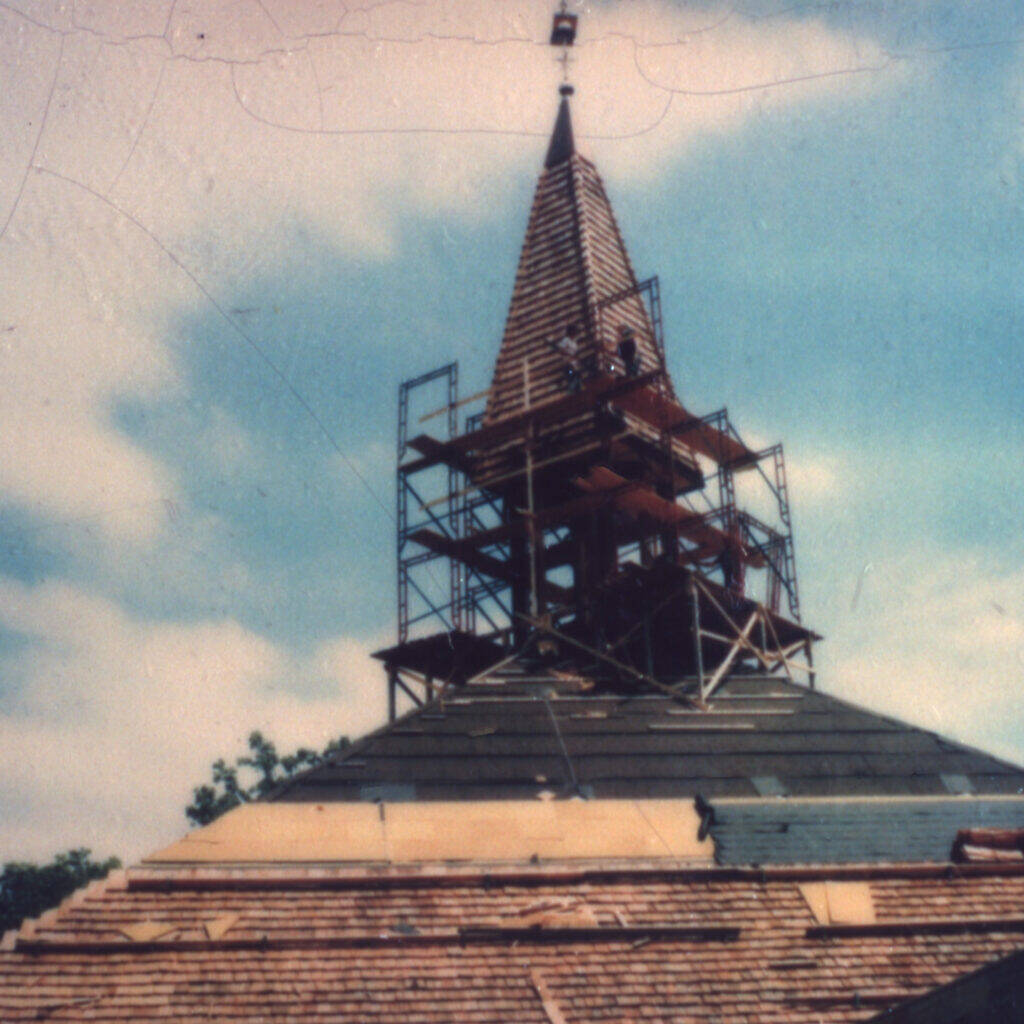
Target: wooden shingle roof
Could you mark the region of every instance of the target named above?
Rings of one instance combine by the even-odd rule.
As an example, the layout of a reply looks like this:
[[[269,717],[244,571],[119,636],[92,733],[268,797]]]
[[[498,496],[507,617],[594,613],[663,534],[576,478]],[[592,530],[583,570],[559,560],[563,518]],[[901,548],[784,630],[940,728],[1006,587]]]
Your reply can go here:
[[[553,347],[573,324],[581,331],[581,359],[591,359],[596,370],[607,368],[603,361],[614,355],[622,327],[632,329],[642,372],[661,368],[652,326],[641,296],[635,293],[606,306],[606,300],[635,288],[638,284],[603,184],[594,165],[574,150],[568,102],[563,98],[547,160],[536,189],[485,415],[486,424],[520,411],[525,405],[524,366],[529,363],[530,402],[534,405],[564,390],[564,360]]]
[[[512,1020],[529,1024],[623,1024],[627,1021],[765,1024],[860,1021],[1024,948],[1024,876],[1006,865],[913,871],[896,867],[855,872],[692,870],[633,868],[583,870],[557,864],[504,872],[425,867],[419,874],[260,867],[139,871],[90,889],[11,939],[0,953],[0,1021],[176,1022],[194,1020],[404,1024],[489,1024]]]

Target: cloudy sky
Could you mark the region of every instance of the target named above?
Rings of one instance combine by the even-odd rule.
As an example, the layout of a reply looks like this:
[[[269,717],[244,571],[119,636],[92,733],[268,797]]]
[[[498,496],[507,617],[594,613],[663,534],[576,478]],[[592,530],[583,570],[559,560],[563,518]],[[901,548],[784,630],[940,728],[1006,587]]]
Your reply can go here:
[[[2,0],[0,25],[0,860],[45,857],[75,844],[133,859],[184,831],[183,806],[215,757],[239,754],[249,729],[260,726],[284,748],[365,730],[382,718],[382,678],[366,654],[393,636],[393,435],[398,381],[457,357],[465,391],[487,386],[559,82],[546,0],[322,0],[146,0],[139,3]],[[685,403],[701,413],[724,405],[751,439],[787,445],[805,618],[828,637],[818,652],[824,688],[1024,761],[1024,603],[1022,330],[1024,322],[1024,11],[1017,0],[629,2],[587,4],[574,63],[576,133],[603,173],[639,274],[661,276],[671,370]]]

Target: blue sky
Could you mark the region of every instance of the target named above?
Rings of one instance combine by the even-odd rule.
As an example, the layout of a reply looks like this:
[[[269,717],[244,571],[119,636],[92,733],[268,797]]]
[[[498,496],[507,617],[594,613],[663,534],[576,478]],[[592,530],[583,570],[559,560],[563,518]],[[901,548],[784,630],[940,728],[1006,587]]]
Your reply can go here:
[[[398,381],[457,357],[465,392],[488,384],[531,197],[555,107],[558,71],[544,42],[551,14],[547,3],[301,4],[62,5],[13,1],[0,8],[0,356],[0,419],[5,453],[0,478],[0,860],[83,844],[132,858],[180,833],[190,787],[258,725],[286,747],[364,730],[381,719],[381,677],[365,653],[392,638],[394,421]],[[1015,3],[910,3],[594,4],[582,12],[574,117],[580,144],[602,170],[638,274],[661,276],[671,373],[687,405],[701,413],[724,405],[753,440],[787,444],[805,619],[828,637],[818,652],[824,688],[1024,761],[1024,719],[1016,696],[1024,669],[1022,301],[1024,289],[1024,14]]]

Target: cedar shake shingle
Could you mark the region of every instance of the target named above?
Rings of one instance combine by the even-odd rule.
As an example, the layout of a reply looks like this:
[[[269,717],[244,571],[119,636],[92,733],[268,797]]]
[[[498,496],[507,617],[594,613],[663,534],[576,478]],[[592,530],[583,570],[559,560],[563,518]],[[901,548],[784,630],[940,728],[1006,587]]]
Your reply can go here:
[[[497,868],[424,869],[421,876],[257,868],[132,870],[125,881],[95,887],[0,955],[0,1021],[194,1021],[454,1022],[549,1021],[535,983],[536,976],[566,1022],[680,1021],[758,1024],[860,1021],[1024,947],[1024,879],[1018,870],[995,867],[921,873],[893,866],[864,870],[860,883],[870,888],[878,921],[855,934],[818,934],[797,873],[646,869],[642,866],[586,871],[576,864],[503,871]],[[132,942],[124,932],[145,921],[169,928],[151,942]],[[204,926],[213,920],[230,926],[215,940]],[[544,923],[525,934],[522,926],[545,910]],[[597,926],[571,930],[588,919]],[[560,932],[560,919],[575,923]],[[519,929],[505,939],[502,928]]]

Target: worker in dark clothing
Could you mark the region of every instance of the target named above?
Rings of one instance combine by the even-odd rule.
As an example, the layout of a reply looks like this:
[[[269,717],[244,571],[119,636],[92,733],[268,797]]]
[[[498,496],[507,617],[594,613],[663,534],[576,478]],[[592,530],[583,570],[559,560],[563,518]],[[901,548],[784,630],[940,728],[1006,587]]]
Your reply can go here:
[[[626,376],[636,376],[640,371],[640,364],[638,356],[636,340],[630,328],[623,326],[620,331],[620,338],[618,346],[618,355]]]
[[[719,559],[723,574],[723,580],[732,608],[737,609],[741,607],[745,598],[745,574],[747,549],[743,542],[739,524],[734,522],[727,532],[727,537]]]

